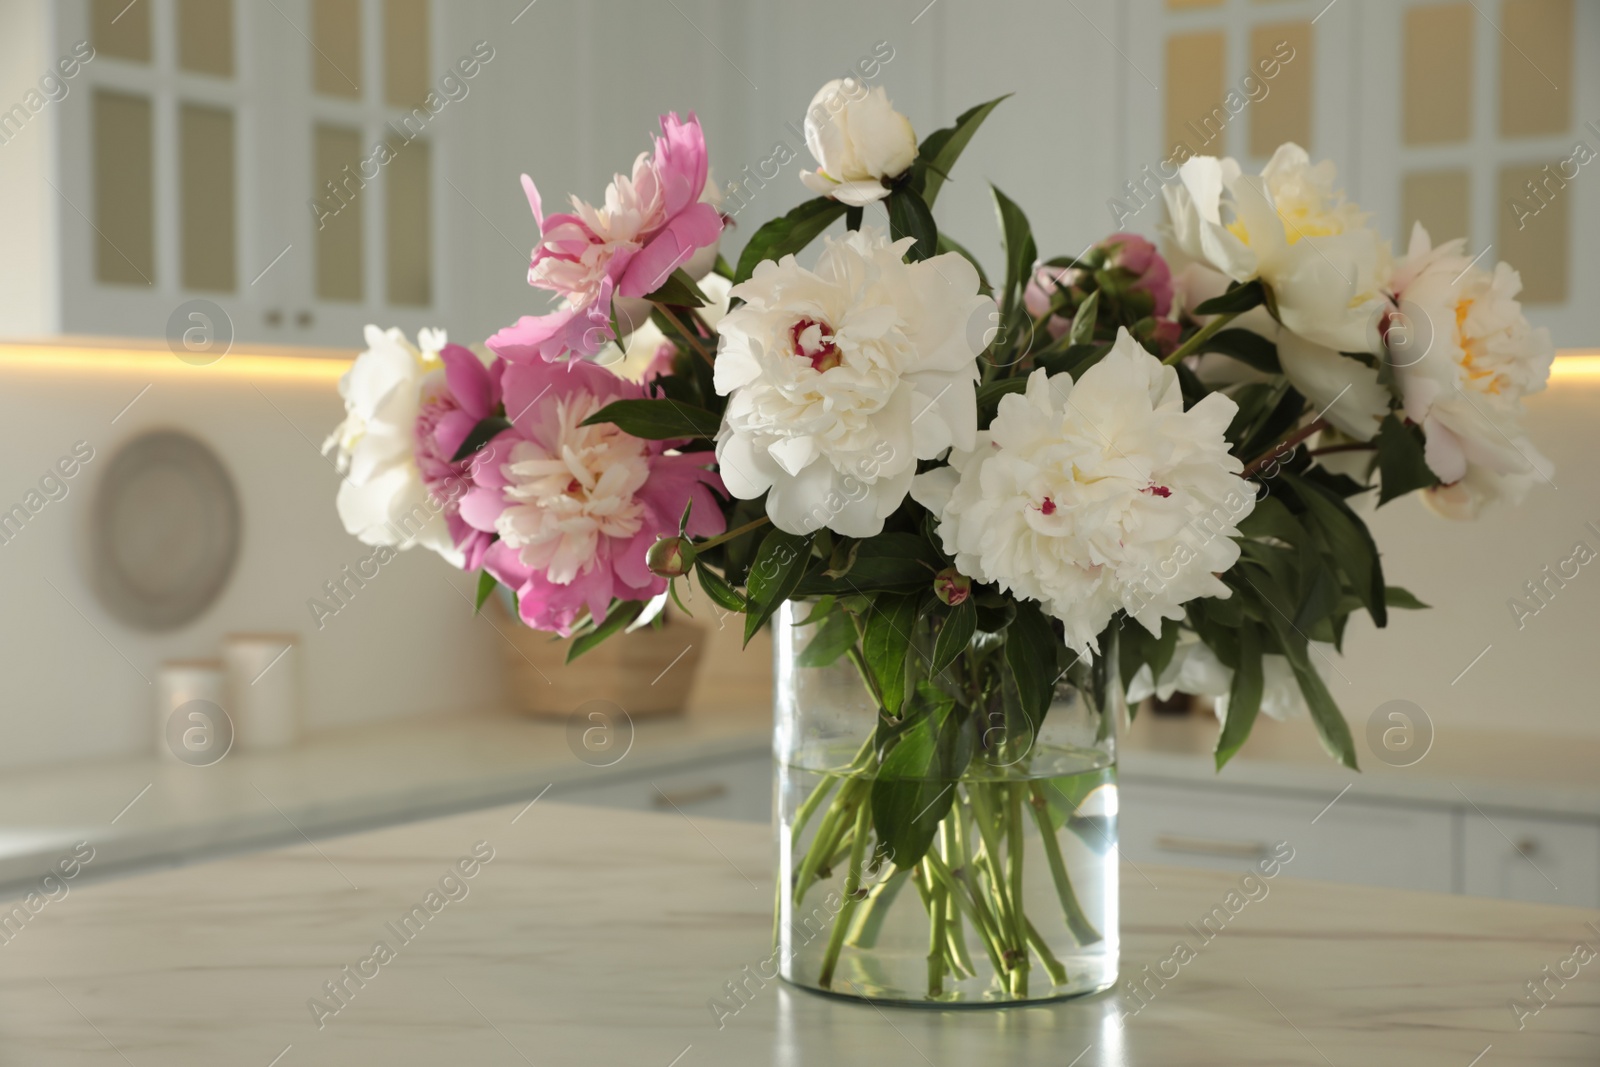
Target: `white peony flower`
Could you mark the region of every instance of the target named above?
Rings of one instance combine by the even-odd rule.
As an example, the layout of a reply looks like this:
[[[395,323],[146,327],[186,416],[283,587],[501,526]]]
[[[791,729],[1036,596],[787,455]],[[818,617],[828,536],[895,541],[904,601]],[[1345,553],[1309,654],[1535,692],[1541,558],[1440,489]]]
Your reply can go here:
[[[1502,475],[1548,475],[1549,463],[1524,439],[1522,398],[1545,387],[1555,353],[1547,330],[1530,327],[1516,298],[1521,288],[1520,275],[1502,261],[1491,272],[1473,264],[1459,238],[1434,248],[1423,226],[1415,225],[1406,259],[1395,269],[1394,286],[1400,312],[1389,323],[1387,339],[1407,418],[1424,429],[1427,464],[1444,483],[1459,483],[1475,466]],[[1493,480],[1478,478],[1472,488],[1472,496],[1498,495],[1485,487]]]
[[[731,396],[717,445],[718,466],[730,493],[751,500],[770,490],[766,509],[777,528],[801,534],[825,527],[854,538],[875,535],[908,493],[918,460],[935,458],[951,446],[970,451],[976,436],[975,381],[980,374],[965,328],[975,310],[984,305],[975,268],[960,255],[947,254],[909,265],[902,258],[912,239],[891,242],[884,231],[870,227],[827,240],[814,269],[801,268],[792,256],[759,264],[751,278],[731,291],[745,303],[722,319],[714,379],[718,393]]]
[[[367,346],[341,380],[339,388],[348,415],[323,445],[324,453],[333,453],[338,470],[345,475],[337,493],[337,511],[347,531],[366,544],[408,547],[418,543],[433,550],[457,567],[464,563],[451,538],[442,506],[428,492],[415,457],[416,422],[425,390],[443,387],[444,374],[439,352],[447,344],[444,330],[419,330],[417,347],[411,344],[397,327],[385,331],[369,324],[364,332]]]
[[[1158,682],[1152,682],[1150,665],[1143,664],[1128,686],[1127,699],[1130,705],[1153,695],[1162,700],[1168,700],[1176,691],[1212,698],[1219,723],[1226,723],[1234,672],[1220,661],[1213,651],[1189,631],[1183,631],[1171,659]],[[1308,709],[1293,670],[1285,656],[1267,653],[1263,658],[1263,690],[1259,712],[1279,721],[1306,714]],[[1333,646],[1320,642],[1311,642],[1313,664],[1333,650]]]
[[[1291,385],[1307,399],[1313,410],[1356,441],[1371,440],[1392,406],[1392,392],[1379,382],[1378,369],[1296,334],[1275,322],[1264,307],[1255,308],[1231,321],[1230,328],[1246,329],[1276,344],[1281,368]],[[1175,275],[1179,306],[1191,307],[1225,292],[1229,279],[1203,263],[1190,263]],[[1243,363],[1213,352],[1197,358],[1194,370],[1213,389],[1239,381],[1266,380],[1267,376],[1249,369]]]
[[[1183,603],[1200,596],[1228,597],[1230,590],[1216,576],[1238,560],[1237,525],[1255,507],[1254,489],[1238,476],[1243,464],[1229,453],[1224,434],[1238,407],[1227,396],[1213,392],[1185,413],[1176,370],[1163,366],[1122,329],[1110,353],[1074,383],[1068,375],[1033,371],[1024,393],[1004,396],[989,430],[979,434],[976,448],[955,452],[948,465],[917,477],[912,494],[939,518],[938,533],[960,572],[1035,601],[1065,623],[1068,644],[1085,655],[1119,608],[1158,635],[1162,618],[1181,619]]]
[[[1535,450],[1527,438],[1519,438],[1516,446],[1533,461],[1532,473],[1501,473],[1469,462],[1463,477],[1454,482],[1425,489],[1420,495],[1425,506],[1437,515],[1454,520],[1472,520],[1478,518],[1487,507],[1503,502],[1512,505],[1520,504],[1536,481],[1553,476],[1553,464]]]
[[[1273,289],[1283,324],[1306,339],[1342,352],[1377,352],[1376,323],[1386,303],[1382,290],[1389,277],[1390,255],[1387,242],[1368,224],[1368,216],[1334,187],[1335,171],[1331,161],[1312,165],[1305,151],[1294,143],[1280,146],[1260,176],[1243,174],[1236,160],[1194,156],[1180,167],[1180,181],[1163,188],[1170,216],[1168,257],[1175,269],[1196,260],[1239,282],[1260,278]]]
[[[852,206],[861,206],[885,198],[890,191],[881,179],[895,178],[910,168],[919,151],[910,120],[894,109],[883,87],[869,88],[852,78],[830,80],[815,95],[807,111],[804,127],[807,146],[818,164],[818,171],[801,171],[801,180],[810,190]]]

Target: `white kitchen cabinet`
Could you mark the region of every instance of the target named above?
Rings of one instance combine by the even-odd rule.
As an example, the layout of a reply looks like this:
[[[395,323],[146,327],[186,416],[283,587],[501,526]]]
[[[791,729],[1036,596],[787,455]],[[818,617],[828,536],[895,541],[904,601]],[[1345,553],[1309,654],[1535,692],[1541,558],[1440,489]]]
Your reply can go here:
[[[1463,891],[1469,894],[1586,907],[1600,906],[1600,824],[1469,809],[1463,813]]]
[[[101,334],[168,339],[203,360],[227,342],[352,346],[368,321],[414,329],[434,322],[451,281],[436,264],[468,253],[448,243],[464,205],[453,204],[442,161],[458,155],[464,123],[450,121],[451,98],[469,91],[493,46],[477,46],[438,0],[62,0],[10,5],[4,19],[9,70],[48,73],[66,90],[40,107],[3,131],[25,151],[6,153],[3,187],[11,201],[37,213],[15,254],[43,269],[29,296],[0,313],[0,331],[20,335]]]
[[[1280,842],[1287,842],[1295,854],[1282,870],[1293,877],[1445,892],[1453,891],[1453,814],[1448,810],[1342,799],[1327,808],[1334,795],[1323,797],[1270,790],[1158,784],[1147,781],[1123,782],[1120,792],[1119,840],[1123,856],[1135,863],[1180,864],[1244,872],[1269,855]]]
[[[641,811],[676,812],[689,816],[767,822],[771,819],[774,784],[774,766],[771,754],[764,750],[754,754],[696,764],[687,768],[617,781],[618,775],[610,775],[590,786],[581,780],[557,787],[561,801]]]

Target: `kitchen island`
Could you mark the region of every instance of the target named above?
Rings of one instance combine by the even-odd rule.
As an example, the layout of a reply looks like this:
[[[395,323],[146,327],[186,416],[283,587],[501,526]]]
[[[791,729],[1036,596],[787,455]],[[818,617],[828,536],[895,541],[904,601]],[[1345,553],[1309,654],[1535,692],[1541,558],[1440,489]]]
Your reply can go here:
[[[127,1065],[593,1065],[832,1064],[1274,1065],[1449,1067],[1600,1063],[1600,959],[1576,963],[1575,945],[1600,946],[1600,912],[1294,880],[1292,862],[1203,945],[1190,928],[1241,887],[1234,873],[1123,865],[1122,985],[1106,995],[1011,1010],[910,1010],[825,998],[761,978],[771,953],[771,853],[767,827],[715,819],[570,806],[546,798],[91,885],[67,881],[0,944],[0,1065]],[[1198,949],[1185,963],[1171,963],[1179,940]]]

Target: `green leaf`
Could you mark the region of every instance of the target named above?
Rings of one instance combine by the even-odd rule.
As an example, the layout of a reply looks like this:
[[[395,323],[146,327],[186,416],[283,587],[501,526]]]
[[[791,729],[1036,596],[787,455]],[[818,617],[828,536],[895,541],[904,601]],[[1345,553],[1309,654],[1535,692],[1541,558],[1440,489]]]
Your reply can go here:
[[[747,580],[748,606],[746,610],[744,644],[748,643],[784,601],[792,595],[804,574],[810,555],[812,535],[800,535],[773,528],[763,539],[752,564]]]
[[[1349,727],[1323,681],[1310,661],[1307,642],[1295,634],[1280,620],[1275,620],[1274,625],[1279,641],[1299,684],[1325,749],[1335,758],[1352,770],[1358,770],[1357,759]]]
[[[1023,393],[1027,385],[1027,376],[1017,376],[993,381],[980,386],[976,392],[977,406],[980,412],[986,412],[991,419],[997,411],[1000,400],[1005,395]],[[984,419],[980,414],[980,425]]]
[[[802,203],[785,215],[768,222],[754,233],[741,254],[733,281],[737,284],[750,278],[759,262],[770,260],[779,260],[785,256],[798,253],[846,212],[848,206],[829,198],[816,198]]]
[[[1050,706],[1059,672],[1058,663],[1062,643],[1056,635],[1053,626],[1035,601],[1018,602],[1016,617],[1006,631],[1004,646],[1005,657],[1017,687],[1023,711],[1037,730]]]
[[[853,619],[846,611],[836,611],[828,615],[796,659],[797,665],[804,668],[820,668],[832,664],[854,644],[858,636]]]
[[[899,716],[906,691],[906,661],[911,652],[911,635],[916,623],[919,596],[913,594],[880,596],[875,599],[865,621],[862,641],[864,658],[876,681],[884,713],[892,717]]]
[[[651,440],[664,440],[694,437],[714,438],[721,427],[721,417],[708,410],[668,399],[629,399],[612,402],[585,420],[583,426],[612,423],[633,436]]]
[[[1417,610],[1426,609],[1431,606],[1422,602],[1414,595],[1404,588],[1396,586],[1386,586],[1385,591],[1385,602],[1390,607],[1406,610]]]
[[[918,157],[926,166],[923,195],[926,204],[931,207],[948,175],[975,133],[994,108],[1011,94],[1006,95],[976,106],[959,115],[953,126],[937,130],[927,136],[921,144]]]
[[[499,433],[511,427],[511,422],[502,416],[488,416],[478,422],[463,441],[452,458],[452,462],[460,462],[468,458],[480,449]]]
[[[996,187],[991,185],[1004,244],[1006,259],[1006,271],[1002,302],[1002,320],[1007,321],[1037,257],[1036,246],[1028,220],[1020,207]]]
[[[646,601],[614,601],[603,622],[594,629],[572,639],[565,662],[570,663],[584,653],[597,646],[609,637],[627,627],[643,612]]]
[[[1092,343],[1100,299],[1100,291],[1096,290],[1088,296],[1079,307],[1071,325],[1068,335],[1069,345],[1082,345]]]
[[[1234,282],[1226,292],[1201,303],[1191,310],[1197,315],[1214,315],[1230,313],[1241,313],[1262,305],[1266,300],[1266,291],[1260,279],[1245,283]]]
[[[888,209],[891,237],[896,240],[906,237],[915,238],[916,243],[909,248],[906,254],[911,263],[926,260],[935,254],[937,249],[937,227],[931,212],[921,196],[906,185],[895,189],[888,198]]]
[[[819,573],[808,574],[797,588],[797,594],[803,596],[860,594],[864,593],[910,591],[930,587],[934,574],[945,566],[945,560],[927,538],[919,534],[891,532],[852,543],[853,560],[847,573],[840,577],[832,577]]]
[[[1264,688],[1262,643],[1260,630],[1254,624],[1243,626],[1239,634],[1238,664],[1235,669],[1228,700],[1226,720],[1218,737],[1214,752],[1215,764],[1218,771],[1238,752],[1250,734],[1259,710]]]
[[[940,254],[951,252],[959,254],[969,262],[978,273],[980,284],[980,293],[986,296],[991,295],[993,290],[982,266],[973,254],[962,245],[942,232],[937,234],[937,250]]]
[[[1261,372],[1275,375],[1283,373],[1275,344],[1260,335],[1245,329],[1224,329],[1202,344],[1199,351],[1220,353],[1231,357]]]
[[[714,302],[697,286],[695,282],[681,267],[672,272],[663,284],[643,298],[653,303],[695,308],[709,305]]]
[[[934,645],[932,671],[936,674],[951,665],[968,646],[976,629],[977,619],[977,608],[974,600],[969,597],[950,610],[939,632]]]
[[[1340,585],[1333,571],[1327,565],[1314,565],[1301,601],[1296,611],[1293,625],[1299,630],[1308,631],[1331,615],[1337,607],[1340,597]],[[1315,549],[1308,548],[1303,553],[1313,559],[1319,559]]]
[[[1251,514],[1237,524],[1241,534],[1251,539],[1270,538],[1294,545],[1304,544],[1307,538],[1306,530],[1277,496],[1267,496],[1258,500]]]
[[[1367,608],[1376,626],[1383,627],[1387,621],[1384,578],[1378,548],[1368,528],[1347,504],[1335,494],[1307,480],[1285,473],[1284,477],[1307,508],[1307,514],[1324,533],[1334,562],[1351,580],[1353,590]]]
[[[694,566],[702,588],[710,599],[725,610],[744,613],[748,606],[745,600],[724,577],[714,571],[702,561],[697,559]]]
[[[496,580],[487,570],[479,572],[477,588],[475,597],[474,610],[475,615],[481,611],[483,605],[494,591],[498,584]]]
[[[908,868],[927,853],[939,826],[956,798],[956,783],[972,758],[974,736],[956,707],[954,698],[929,682],[920,684],[911,703],[917,705],[913,723],[902,733],[880,762],[871,790],[870,799],[874,828],[897,868]]]
[[[1428,488],[1438,484],[1438,478],[1426,463],[1421,431],[1417,428],[1404,425],[1392,412],[1383,420],[1376,438],[1378,465],[1381,476],[1379,506],[1418,489]]]

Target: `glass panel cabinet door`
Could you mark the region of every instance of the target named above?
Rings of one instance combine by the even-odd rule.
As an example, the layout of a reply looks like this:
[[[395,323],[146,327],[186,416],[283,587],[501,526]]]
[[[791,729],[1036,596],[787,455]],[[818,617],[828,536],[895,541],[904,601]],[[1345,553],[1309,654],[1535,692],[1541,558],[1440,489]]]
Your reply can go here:
[[[359,345],[368,321],[414,330],[435,320],[439,286],[433,252],[439,245],[439,163],[444,136],[430,107],[436,6],[431,0],[136,0],[65,0],[56,7],[58,40],[95,49],[77,79],[86,106],[62,109],[55,184],[59,197],[63,332],[177,339],[225,336],[241,342],[347,347]]]

